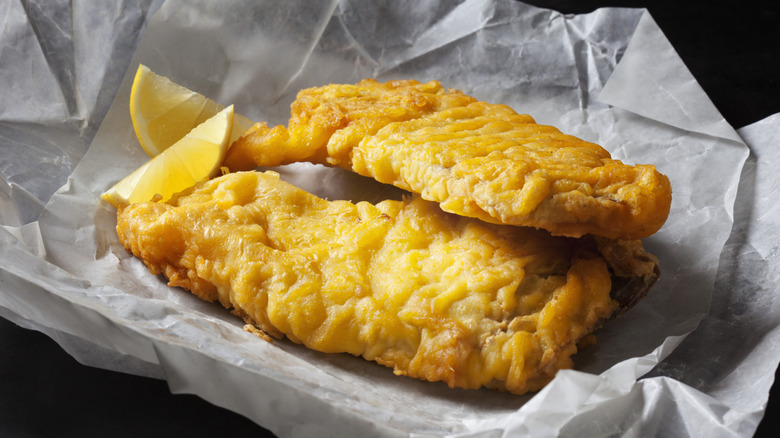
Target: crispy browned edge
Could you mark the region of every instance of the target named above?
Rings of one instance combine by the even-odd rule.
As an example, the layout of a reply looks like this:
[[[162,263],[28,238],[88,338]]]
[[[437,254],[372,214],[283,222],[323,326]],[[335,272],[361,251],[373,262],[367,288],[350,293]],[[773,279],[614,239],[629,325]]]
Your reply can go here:
[[[623,277],[612,275],[612,288],[610,294],[611,298],[615,300],[619,303],[619,309],[610,318],[614,318],[624,313],[635,305],[644,298],[660,277],[661,272],[658,264],[656,262],[652,273],[643,276]]]

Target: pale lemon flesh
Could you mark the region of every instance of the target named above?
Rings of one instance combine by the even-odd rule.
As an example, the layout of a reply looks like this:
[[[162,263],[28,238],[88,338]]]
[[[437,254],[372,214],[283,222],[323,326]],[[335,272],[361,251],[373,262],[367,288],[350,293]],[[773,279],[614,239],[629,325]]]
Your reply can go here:
[[[105,192],[101,197],[117,209],[130,204],[155,200],[166,202],[175,194],[193,186],[200,181],[215,175],[218,171],[228,149],[233,129],[233,106],[231,105],[194,128],[174,144],[157,155]]]
[[[140,144],[149,156],[153,157],[165,150],[187,134],[193,127],[197,126],[224,109],[225,107],[197,92],[175,83],[166,77],[155,73],[145,65],[140,64],[135,75],[130,97],[130,113],[135,132]],[[240,114],[234,114],[234,127],[229,143],[230,144],[246,132],[254,123]]]

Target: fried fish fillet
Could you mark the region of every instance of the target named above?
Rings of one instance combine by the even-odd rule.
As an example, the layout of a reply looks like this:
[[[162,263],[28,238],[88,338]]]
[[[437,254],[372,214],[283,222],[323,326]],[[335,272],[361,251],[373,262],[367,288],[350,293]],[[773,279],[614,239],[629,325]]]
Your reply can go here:
[[[492,387],[518,394],[541,388],[559,369],[571,367],[578,341],[645,292],[657,276],[656,259],[642,250],[640,241],[615,241],[590,237],[577,239],[551,236],[548,232],[531,228],[496,225],[444,212],[436,204],[414,196],[402,201],[389,200],[376,203],[323,200],[278,179],[273,173],[237,172],[208,181],[167,203],[141,203],[119,210],[117,231],[122,243],[155,274],[164,273],[171,286],[186,288],[204,300],[217,301],[272,337],[285,337],[315,350],[332,353],[345,352],[391,367],[399,374],[462,388]],[[613,290],[616,277],[620,283],[633,282],[630,289]]]
[[[301,91],[292,105],[289,127],[258,124],[231,148],[225,163],[232,170],[248,170],[256,166],[272,166],[299,161],[308,161],[344,168],[421,195],[425,199],[438,202],[445,211],[490,222],[546,229],[555,235],[575,237],[590,234],[616,239],[639,239],[654,234],[664,223],[670,211],[671,191],[669,180],[651,165],[630,166],[612,158],[602,147],[562,133],[554,127],[536,124],[531,116],[518,114],[508,106],[481,102],[458,91],[444,89],[438,82],[392,81],[387,83],[365,80],[355,85],[330,85]]]

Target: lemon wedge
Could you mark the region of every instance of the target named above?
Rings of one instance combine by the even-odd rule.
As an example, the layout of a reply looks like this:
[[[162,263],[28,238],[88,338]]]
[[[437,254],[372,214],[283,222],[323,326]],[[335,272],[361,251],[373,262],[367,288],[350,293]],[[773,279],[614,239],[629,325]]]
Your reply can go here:
[[[130,96],[130,113],[135,132],[140,144],[150,157],[158,155],[187,134],[193,127],[197,126],[224,109],[225,107],[199,93],[195,92],[175,83],[166,77],[155,73],[142,63],[138,68],[133,83]],[[244,134],[254,123],[249,119],[239,114],[234,114],[234,127],[229,143],[230,144]]]
[[[174,195],[217,173],[229,147],[233,123],[233,106],[231,105],[194,128],[177,142],[154,157],[101,195],[102,198],[117,209],[130,204],[155,200],[160,201],[167,201]]]

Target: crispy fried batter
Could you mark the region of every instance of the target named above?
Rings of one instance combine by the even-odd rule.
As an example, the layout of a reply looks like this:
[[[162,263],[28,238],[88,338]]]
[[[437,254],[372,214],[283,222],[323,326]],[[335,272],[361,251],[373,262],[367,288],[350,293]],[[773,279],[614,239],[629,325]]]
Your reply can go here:
[[[548,230],[554,234],[575,237],[592,234],[614,239],[637,239],[649,236],[660,228],[668,217],[671,201],[671,187],[668,179],[651,165],[630,166],[612,158],[602,147],[562,133],[554,127],[536,124],[532,117],[518,114],[508,106],[481,102],[458,91],[446,90],[437,82],[394,81],[383,84],[370,79],[354,85],[330,85],[301,91],[292,106],[289,128],[259,124],[232,147],[225,164],[233,170],[247,170],[256,166],[272,166],[299,161],[310,161],[344,168],[422,195],[424,199],[435,201],[446,211],[495,223],[536,227]]]
[[[165,273],[172,286],[181,286],[210,301],[216,300],[265,332],[325,352],[348,352],[393,368],[395,373],[463,388],[493,387],[519,393],[541,388],[559,369],[570,367],[577,342],[619,309],[619,303],[611,298],[611,268],[600,252],[609,250],[611,242],[551,236],[548,232],[529,228],[496,225],[443,212],[438,205],[415,196],[403,201],[384,201],[377,204],[322,200],[263,172],[239,172],[208,181],[167,204],[153,202],[128,206],[118,213],[118,235],[128,250],[143,260],[152,273]],[[628,270],[637,265],[637,272],[621,273],[649,278],[653,269],[639,262],[622,265]],[[634,243],[618,253],[644,261],[649,257]]]

